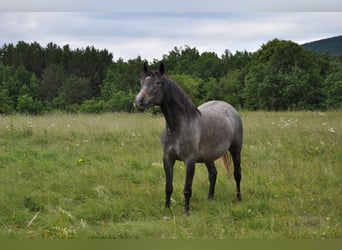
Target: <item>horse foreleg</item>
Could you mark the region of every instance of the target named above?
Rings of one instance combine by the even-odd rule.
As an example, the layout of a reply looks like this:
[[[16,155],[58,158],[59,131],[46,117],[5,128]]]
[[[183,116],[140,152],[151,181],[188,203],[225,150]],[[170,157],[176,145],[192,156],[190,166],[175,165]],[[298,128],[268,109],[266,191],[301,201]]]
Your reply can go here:
[[[171,197],[173,190],[173,169],[175,161],[169,158],[164,156],[163,161],[164,168],[166,181],[165,186],[165,193],[166,197],[165,202],[165,206],[168,208],[170,208],[171,201]]]
[[[189,203],[190,205],[190,199],[192,195],[192,185],[195,169],[195,161],[189,161],[185,163],[186,167],[186,178],[183,192],[184,194],[185,201],[184,208],[184,214],[188,216],[190,214],[189,212],[190,208]]]
[[[217,175],[217,171],[214,162],[209,162],[204,164],[206,165],[208,171],[209,181],[209,188],[208,199],[213,199],[215,190],[215,187]]]

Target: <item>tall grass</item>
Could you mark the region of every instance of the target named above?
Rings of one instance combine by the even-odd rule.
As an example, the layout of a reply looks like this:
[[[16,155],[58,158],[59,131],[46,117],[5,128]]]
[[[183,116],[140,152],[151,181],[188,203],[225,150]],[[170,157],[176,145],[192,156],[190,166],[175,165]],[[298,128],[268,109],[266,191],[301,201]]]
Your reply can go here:
[[[45,239],[66,238],[218,238],[247,239],[295,239],[299,238],[318,239],[324,238],[332,239],[341,237],[342,173],[342,111],[321,113],[317,112],[242,112],[245,133],[242,161],[242,203],[236,200],[234,179],[228,179],[224,169],[218,166],[218,177],[215,200],[207,201],[208,181],[206,168],[199,163],[196,169],[190,218],[182,216],[183,206],[183,196],[182,192],[185,175],[183,163],[176,162],[174,177],[174,192],[172,198],[172,214],[164,208],[164,175],[161,157],[160,134],[164,124],[163,117],[141,114],[64,115],[60,114],[41,116],[0,116],[0,238],[41,238]]]

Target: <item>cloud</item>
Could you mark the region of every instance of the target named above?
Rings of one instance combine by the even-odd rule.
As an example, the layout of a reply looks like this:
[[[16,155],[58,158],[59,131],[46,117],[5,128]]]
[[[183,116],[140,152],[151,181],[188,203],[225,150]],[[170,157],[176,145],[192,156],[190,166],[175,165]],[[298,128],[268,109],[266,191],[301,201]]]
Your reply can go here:
[[[342,13],[338,12],[269,12],[205,13],[141,12],[116,12],[112,13],[94,12],[0,12],[1,43],[15,43],[20,40],[31,42],[37,41],[43,46],[52,41],[60,46],[68,44],[73,48],[90,46],[92,45],[99,49],[107,49],[114,54],[114,59],[121,57],[125,59],[134,58],[139,55],[149,60],[155,58],[159,59],[175,47],[187,45],[198,48],[200,52],[207,51],[212,51],[220,55],[228,48],[231,52],[248,50],[252,52],[258,49],[264,43],[275,38],[290,40],[300,43],[337,35],[341,35],[342,23],[336,20],[342,20]]]

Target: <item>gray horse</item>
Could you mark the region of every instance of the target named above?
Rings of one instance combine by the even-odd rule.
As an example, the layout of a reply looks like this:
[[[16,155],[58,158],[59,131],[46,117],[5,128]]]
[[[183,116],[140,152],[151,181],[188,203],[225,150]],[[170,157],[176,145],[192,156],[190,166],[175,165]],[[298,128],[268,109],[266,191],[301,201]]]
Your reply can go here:
[[[236,185],[237,196],[238,200],[242,199],[240,190],[241,172],[240,161],[241,163],[241,152],[243,141],[243,131],[242,122],[238,113],[230,104],[222,101],[210,101],[203,104],[196,108],[184,92],[175,82],[164,75],[165,68],[163,63],[161,63],[158,70],[148,70],[147,65],[144,63],[144,74],[141,80],[141,87],[140,91],[134,100],[134,104],[137,109],[142,110],[155,105],[160,106],[161,110],[164,115],[166,122],[166,126],[163,131],[161,141],[163,149],[163,161],[166,179],[165,194],[166,192],[166,207],[170,209],[171,197],[173,190],[173,168],[176,160],[183,161],[186,167],[186,178],[183,192],[185,200],[184,213],[189,216],[189,205],[192,194],[192,185],[196,163],[205,163],[208,171],[209,179],[209,191],[208,198],[212,199],[214,195],[217,172],[214,161],[222,157],[225,159],[224,163],[228,168],[228,150],[231,154],[234,165],[234,174]]]

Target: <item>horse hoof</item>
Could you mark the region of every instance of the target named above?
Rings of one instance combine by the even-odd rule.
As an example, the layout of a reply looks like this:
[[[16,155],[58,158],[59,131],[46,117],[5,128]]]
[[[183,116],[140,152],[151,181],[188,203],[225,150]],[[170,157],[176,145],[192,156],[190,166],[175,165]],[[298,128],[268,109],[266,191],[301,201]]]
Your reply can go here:
[[[184,214],[183,215],[187,217],[190,216],[190,212],[188,211],[184,211]]]
[[[240,193],[237,193],[237,197],[238,201],[242,201],[242,197]]]

